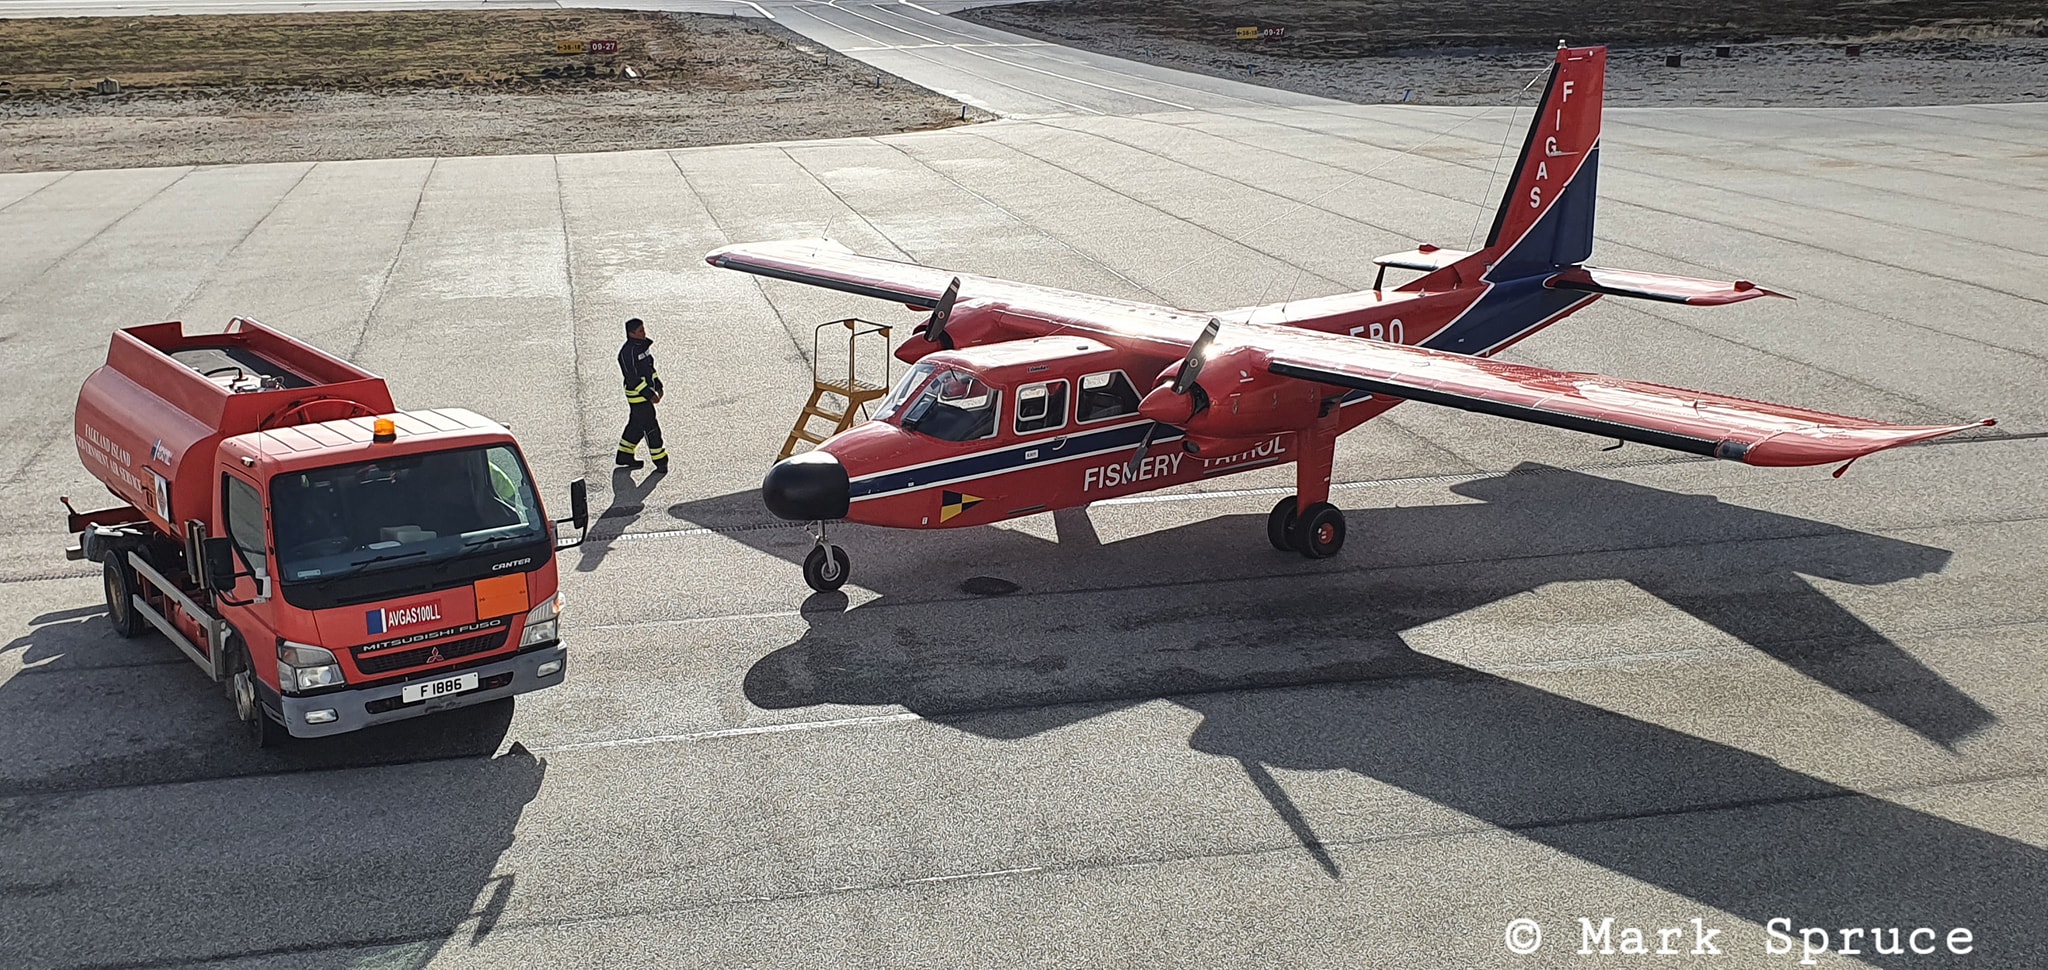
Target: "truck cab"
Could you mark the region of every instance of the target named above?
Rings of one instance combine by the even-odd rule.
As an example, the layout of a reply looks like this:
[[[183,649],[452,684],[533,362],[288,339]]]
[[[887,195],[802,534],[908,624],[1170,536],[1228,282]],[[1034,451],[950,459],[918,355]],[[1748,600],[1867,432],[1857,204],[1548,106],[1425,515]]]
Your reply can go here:
[[[219,448],[216,522],[223,523],[233,569],[222,572],[217,609],[240,643],[278,644],[274,679],[259,667],[250,686],[295,735],[336,733],[445,706],[471,691],[486,699],[559,683],[566,663],[558,628],[561,605],[553,534],[515,439],[498,423],[464,409],[438,409],[293,426],[227,438]]]

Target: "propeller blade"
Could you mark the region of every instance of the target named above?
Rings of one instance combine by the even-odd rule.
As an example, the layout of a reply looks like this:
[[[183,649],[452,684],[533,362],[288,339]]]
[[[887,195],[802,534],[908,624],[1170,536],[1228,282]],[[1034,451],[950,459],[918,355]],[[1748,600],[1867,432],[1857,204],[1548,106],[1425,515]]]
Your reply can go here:
[[[1127,466],[1127,471],[1130,475],[1134,476],[1139,465],[1146,456],[1152,443],[1154,435],[1161,426],[1159,422],[1154,421],[1150,424],[1140,441],[1137,448]]]
[[[1220,331],[1221,320],[1212,317],[1191,348],[1177,375],[1172,388],[1175,395],[1187,395],[1195,384],[1206,362],[1208,350]]]
[[[954,277],[939,299],[933,311],[932,316],[925,329],[925,339],[932,343],[940,343],[946,326],[958,297],[961,281],[959,277]]]

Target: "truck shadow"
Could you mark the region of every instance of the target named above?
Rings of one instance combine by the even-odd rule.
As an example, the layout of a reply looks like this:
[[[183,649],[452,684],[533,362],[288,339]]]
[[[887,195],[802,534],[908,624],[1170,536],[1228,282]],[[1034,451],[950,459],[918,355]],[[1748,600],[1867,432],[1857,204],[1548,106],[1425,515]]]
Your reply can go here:
[[[96,605],[46,611],[0,651],[0,855],[8,859],[0,884],[9,912],[0,966],[154,965],[367,946],[379,966],[422,967],[445,947],[487,936],[512,895],[514,876],[496,871],[521,816],[540,788],[547,766],[517,743],[499,755],[514,710],[509,702],[450,712],[333,739],[291,742],[279,750],[255,751],[220,690],[156,635],[120,641],[105,628],[104,609]],[[97,582],[79,585],[79,598],[97,597]]]
[[[1803,578],[1872,586],[1935,574],[1952,558],[1945,549],[1541,466],[1454,487],[1480,503],[1354,512],[1354,543],[1369,529],[1390,567],[1248,575],[1225,587],[1183,579],[1203,550],[1243,549],[1263,524],[1252,516],[1223,517],[1086,549],[1044,544],[1031,570],[1005,559],[1012,574],[1075,575],[1072,588],[1004,599],[878,600],[847,611],[806,609],[807,635],[755,663],[744,684],[756,706],[895,705],[984,738],[1021,739],[1146,701],[1165,699],[1203,714],[1190,747],[1238,762],[1324,871],[1342,876],[1335,856],[1267,769],[1345,770],[1398,788],[1585,861],[1758,923],[1783,915],[1799,926],[1973,927],[1987,959],[2048,950],[2048,929],[2012,901],[2048,896],[2048,854],[2033,846],[1821,780],[1762,756],[1549,692],[1480,668],[1512,662],[1525,626],[1510,625],[1502,643],[1440,644],[1435,656],[1409,646],[1422,627],[1555,583],[1621,579],[1938,745],[1949,747],[1995,723],[1993,714]],[[1928,956],[1864,956],[1878,966],[1923,965]],[[1477,664],[1444,658],[1467,652],[1487,658]],[[1014,537],[983,540],[1014,553]],[[913,586],[914,572],[886,577]]]

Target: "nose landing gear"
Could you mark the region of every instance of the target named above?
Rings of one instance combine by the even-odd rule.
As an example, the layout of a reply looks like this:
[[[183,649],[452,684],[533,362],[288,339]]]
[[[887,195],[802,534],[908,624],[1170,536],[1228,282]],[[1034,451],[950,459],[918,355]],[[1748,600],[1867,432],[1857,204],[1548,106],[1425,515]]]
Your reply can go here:
[[[823,523],[820,523],[815,544],[804,560],[803,573],[806,583],[816,592],[831,592],[839,590],[846,582],[850,574],[850,558],[843,548],[827,542]]]

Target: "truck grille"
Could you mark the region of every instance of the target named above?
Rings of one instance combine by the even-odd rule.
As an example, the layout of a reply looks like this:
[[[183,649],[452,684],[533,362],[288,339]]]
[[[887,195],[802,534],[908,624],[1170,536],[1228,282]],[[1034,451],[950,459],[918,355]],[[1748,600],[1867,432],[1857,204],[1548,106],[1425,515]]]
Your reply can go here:
[[[354,660],[358,670],[366,674],[375,674],[415,667],[435,661],[430,659],[438,649],[441,661],[484,653],[502,648],[510,632],[502,630],[483,636],[445,642],[438,642],[412,649],[387,653],[373,653],[366,656],[358,652]]]

